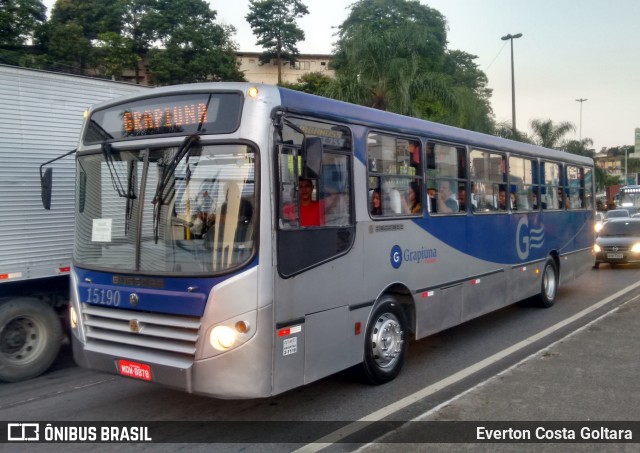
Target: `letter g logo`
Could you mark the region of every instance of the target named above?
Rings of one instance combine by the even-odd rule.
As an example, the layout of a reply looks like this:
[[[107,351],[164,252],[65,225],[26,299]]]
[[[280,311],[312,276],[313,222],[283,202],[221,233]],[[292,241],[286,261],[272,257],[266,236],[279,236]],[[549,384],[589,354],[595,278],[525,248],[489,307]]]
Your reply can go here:
[[[391,264],[394,269],[398,269],[401,266],[402,262],[402,250],[399,245],[395,245],[391,250],[390,258]]]

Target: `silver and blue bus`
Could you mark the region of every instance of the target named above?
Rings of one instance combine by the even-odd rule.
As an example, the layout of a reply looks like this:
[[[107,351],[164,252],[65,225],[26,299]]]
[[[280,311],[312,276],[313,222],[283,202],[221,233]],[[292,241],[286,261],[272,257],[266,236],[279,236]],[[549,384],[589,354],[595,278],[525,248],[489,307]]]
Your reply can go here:
[[[368,382],[379,384],[395,379],[405,362],[408,343],[526,298],[537,297],[542,307],[554,305],[559,285],[578,276],[592,265],[594,206],[593,163],[592,159],[267,85],[240,83],[204,83],[160,88],[101,104],[88,111],[76,154],[75,244],[73,249],[71,320],[74,359],[83,367],[152,382],[193,393],[223,398],[270,397],[357,365]]]

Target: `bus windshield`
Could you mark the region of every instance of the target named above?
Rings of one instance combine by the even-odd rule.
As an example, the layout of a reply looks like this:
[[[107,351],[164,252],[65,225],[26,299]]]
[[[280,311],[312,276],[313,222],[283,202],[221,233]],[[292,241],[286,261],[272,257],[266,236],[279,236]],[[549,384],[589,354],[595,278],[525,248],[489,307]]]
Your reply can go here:
[[[76,234],[74,260],[78,265],[89,268],[117,270],[126,272],[191,274],[224,272],[247,262],[253,256],[256,206],[255,185],[255,153],[247,145],[205,145],[195,144],[180,158],[180,149],[176,147],[106,152],[79,156],[77,168]]]

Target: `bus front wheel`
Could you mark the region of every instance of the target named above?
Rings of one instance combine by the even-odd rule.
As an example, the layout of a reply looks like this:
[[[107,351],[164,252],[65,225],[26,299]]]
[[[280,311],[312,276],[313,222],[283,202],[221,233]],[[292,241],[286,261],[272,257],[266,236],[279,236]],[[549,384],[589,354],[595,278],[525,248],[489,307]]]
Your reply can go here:
[[[363,375],[366,381],[375,385],[383,384],[395,378],[399,373],[404,363],[407,349],[407,324],[405,314],[400,304],[393,297],[386,297],[373,312],[366,329],[364,356],[362,367]]]
[[[542,273],[541,288],[541,292],[539,296],[539,303],[544,308],[548,308],[554,305],[557,293],[558,285],[558,272],[556,262],[552,259],[548,259],[545,264]]]

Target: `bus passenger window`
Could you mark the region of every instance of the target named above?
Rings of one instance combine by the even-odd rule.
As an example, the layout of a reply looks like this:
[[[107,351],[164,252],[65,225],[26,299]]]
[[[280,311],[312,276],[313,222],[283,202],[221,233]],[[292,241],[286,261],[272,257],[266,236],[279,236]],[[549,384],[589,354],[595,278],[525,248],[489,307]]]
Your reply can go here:
[[[459,188],[463,186],[466,198],[466,181],[467,177],[466,160],[466,151],[464,147],[437,143],[429,143],[427,153],[427,184],[429,199],[429,211],[433,214],[453,214],[466,211],[466,205],[461,209],[459,203]]]
[[[542,195],[541,193],[542,208],[546,210],[558,210],[564,207],[561,204],[562,199],[561,176],[561,167],[559,163],[543,162],[541,168],[542,172],[541,176],[541,180],[545,186],[541,186]]]
[[[470,153],[470,175],[472,187],[472,200],[475,200],[473,213],[488,213],[500,211],[500,191],[504,191],[504,201],[503,206],[506,207],[506,160],[504,155],[487,151],[474,149]]]
[[[422,215],[423,184],[421,163],[422,159],[420,141],[376,133],[370,133],[367,139],[367,156],[369,176],[368,190],[371,203],[375,201],[376,205],[370,208],[371,216],[393,217],[407,215]]]

